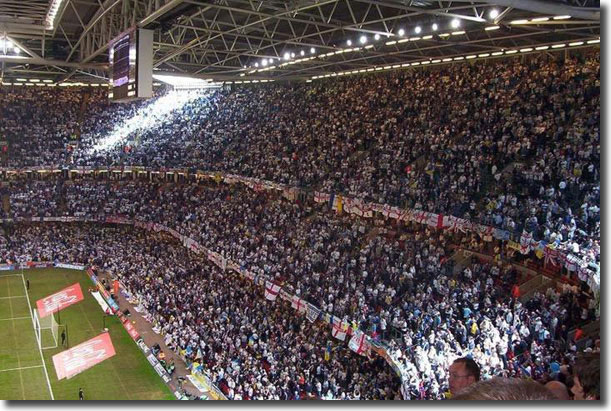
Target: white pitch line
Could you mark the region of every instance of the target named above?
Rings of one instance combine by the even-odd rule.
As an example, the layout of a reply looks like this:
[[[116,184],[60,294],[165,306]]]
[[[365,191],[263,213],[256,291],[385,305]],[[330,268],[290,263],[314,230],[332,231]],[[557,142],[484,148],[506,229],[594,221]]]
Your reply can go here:
[[[11,276],[19,277],[22,275],[20,274],[0,274],[0,278],[7,277],[13,277]]]
[[[0,297],[0,299],[5,299],[20,298],[25,298],[26,296],[27,295],[23,295],[19,296],[14,296],[4,297]]]
[[[36,365],[38,366],[21,367],[9,369],[0,370],[0,372],[5,372],[21,370],[27,369],[40,368],[44,366],[40,365]]]
[[[45,362],[40,344],[37,343],[39,349],[39,353],[42,361],[42,366],[44,369],[48,387],[51,396],[51,400],[54,400],[54,397],[49,378]],[[27,291],[27,287],[25,281],[25,277],[21,274],[23,284],[27,299],[29,310],[30,317],[32,321],[33,329],[35,336],[36,334],[35,323],[32,314],[32,309]]]
[[[8,318],[0,319],[0,321],[7,321],[16,320],[31,319],[31,317],[16,317],[12,318]]]

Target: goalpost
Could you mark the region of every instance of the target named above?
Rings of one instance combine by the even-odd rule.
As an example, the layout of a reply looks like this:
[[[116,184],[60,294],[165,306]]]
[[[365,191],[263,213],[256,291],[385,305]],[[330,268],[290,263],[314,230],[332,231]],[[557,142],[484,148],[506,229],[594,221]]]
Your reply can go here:
[[[43,318],[40,318],[36,309],[32,309],[37,341],[41,349],[46,349],[55,348],[58,346],[59,332],[59,325],[55,319],[53,314],[47,316]]]

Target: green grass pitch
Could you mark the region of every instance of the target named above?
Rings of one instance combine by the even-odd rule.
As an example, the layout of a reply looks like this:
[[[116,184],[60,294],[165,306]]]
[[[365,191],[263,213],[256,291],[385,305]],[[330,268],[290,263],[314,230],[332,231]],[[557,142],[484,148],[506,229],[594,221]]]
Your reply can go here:
[[[115,316],[107,317],[105,322],[110,334],[116,352],[115,356],[100,363],[70,379],[58,380],[51,357],[64,349],[59,342],[57,348],[39,350],[29,308],[24,278],[30,280],[29,302],[33,309],[37,300],[60,290],[78,281],[83,291],[84,300],[61,311],[59,323],[67,326],[68,344],[72,347],[100,334],[103,327],[103,312],[95,300],[86,290],[93,285],[85,272],[65,269],[23,269],[23,279],[20,271],[0,272],[0,400],[50,400],[52,391],[55,400],[78,400],[78,389],[83,388],[86,400],[164,400],[175,399],[170,390],[152,368],[145,357]]]

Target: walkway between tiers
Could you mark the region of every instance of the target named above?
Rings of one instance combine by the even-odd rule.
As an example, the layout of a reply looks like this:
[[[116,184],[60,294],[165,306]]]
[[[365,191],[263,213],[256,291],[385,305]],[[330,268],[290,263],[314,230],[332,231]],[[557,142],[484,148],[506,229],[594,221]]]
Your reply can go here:
[[[210,392],[201,392],[187,379],[187,375],[191,374],[183,360],[172,350],[164,344],[164,338],[160,335],[152,331],[152,324],[145,320],[141,314],[137,313],[132,305],[128,303],[124,296],[120,293],[116,297],[115,301],[119,304],[119,307],[122,312],[128,309],[130,313],[129,320],[133,322],[136,329],[148,347],[159,344],[166,357],[166,362],[174,361],[175,367],[175,371],[172,376],[172,385],[179,387],[178,378],[182,376],[185,380],[182,385],[183,391],[190,395],[199,397],[203,394],[212,399]],[[108,273],[99,271],[98,277],[101,279],[105,278],[108,284],[112,284],[112,279]]]

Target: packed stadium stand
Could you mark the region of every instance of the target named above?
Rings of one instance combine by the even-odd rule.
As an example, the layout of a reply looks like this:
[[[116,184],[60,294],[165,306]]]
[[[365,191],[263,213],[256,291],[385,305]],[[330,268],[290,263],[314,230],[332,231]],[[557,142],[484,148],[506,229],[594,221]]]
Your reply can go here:
[[[560,384],[569,398],[600,399],[600,344],[601,82],[599,38],[590,24],[583,42],[551,48],[554,36],[542,40],[541,53],[531,48],[497,58],[452,58],[424,67],[402,66],[399,60],[380,60],[381,70],[339,64],[332,75],[313,70],[307,77],[245,82],[247,78],[295,58],[291,55],[245,65],[237,78],[219,70],[218,87],[182,87],[156,80],[152,98],[116,103],[109,96],[109,87],[87,85],[36,87],[4,79],[0,91],[0,266],[11,270],[41,262],[66,262],[90,269],[121,285],[121,302],[140,315],[162,348],[181,360],[187,373],[166,369],[178,387],[186,376],[202,376],[215,397],[232,400],[360,399],[365,400],[449,399],[458,395],[456,379],[473,377],[474,390],[487,388],[477,380],[527,379],[541,384]],[[474,360],[478,372],[459,376],[453,367]],[[594,6],[585,0],[571,6],[584,19]],[[171,10],[182,16],[186,11],[171,2],[155,18]],[[481,2],[482,15],[498,2]],[[568,16],[544,17],[560,25]],[[86,74],[83,67],[64,77]],[[172,385],[178,398],[188,393]]]

